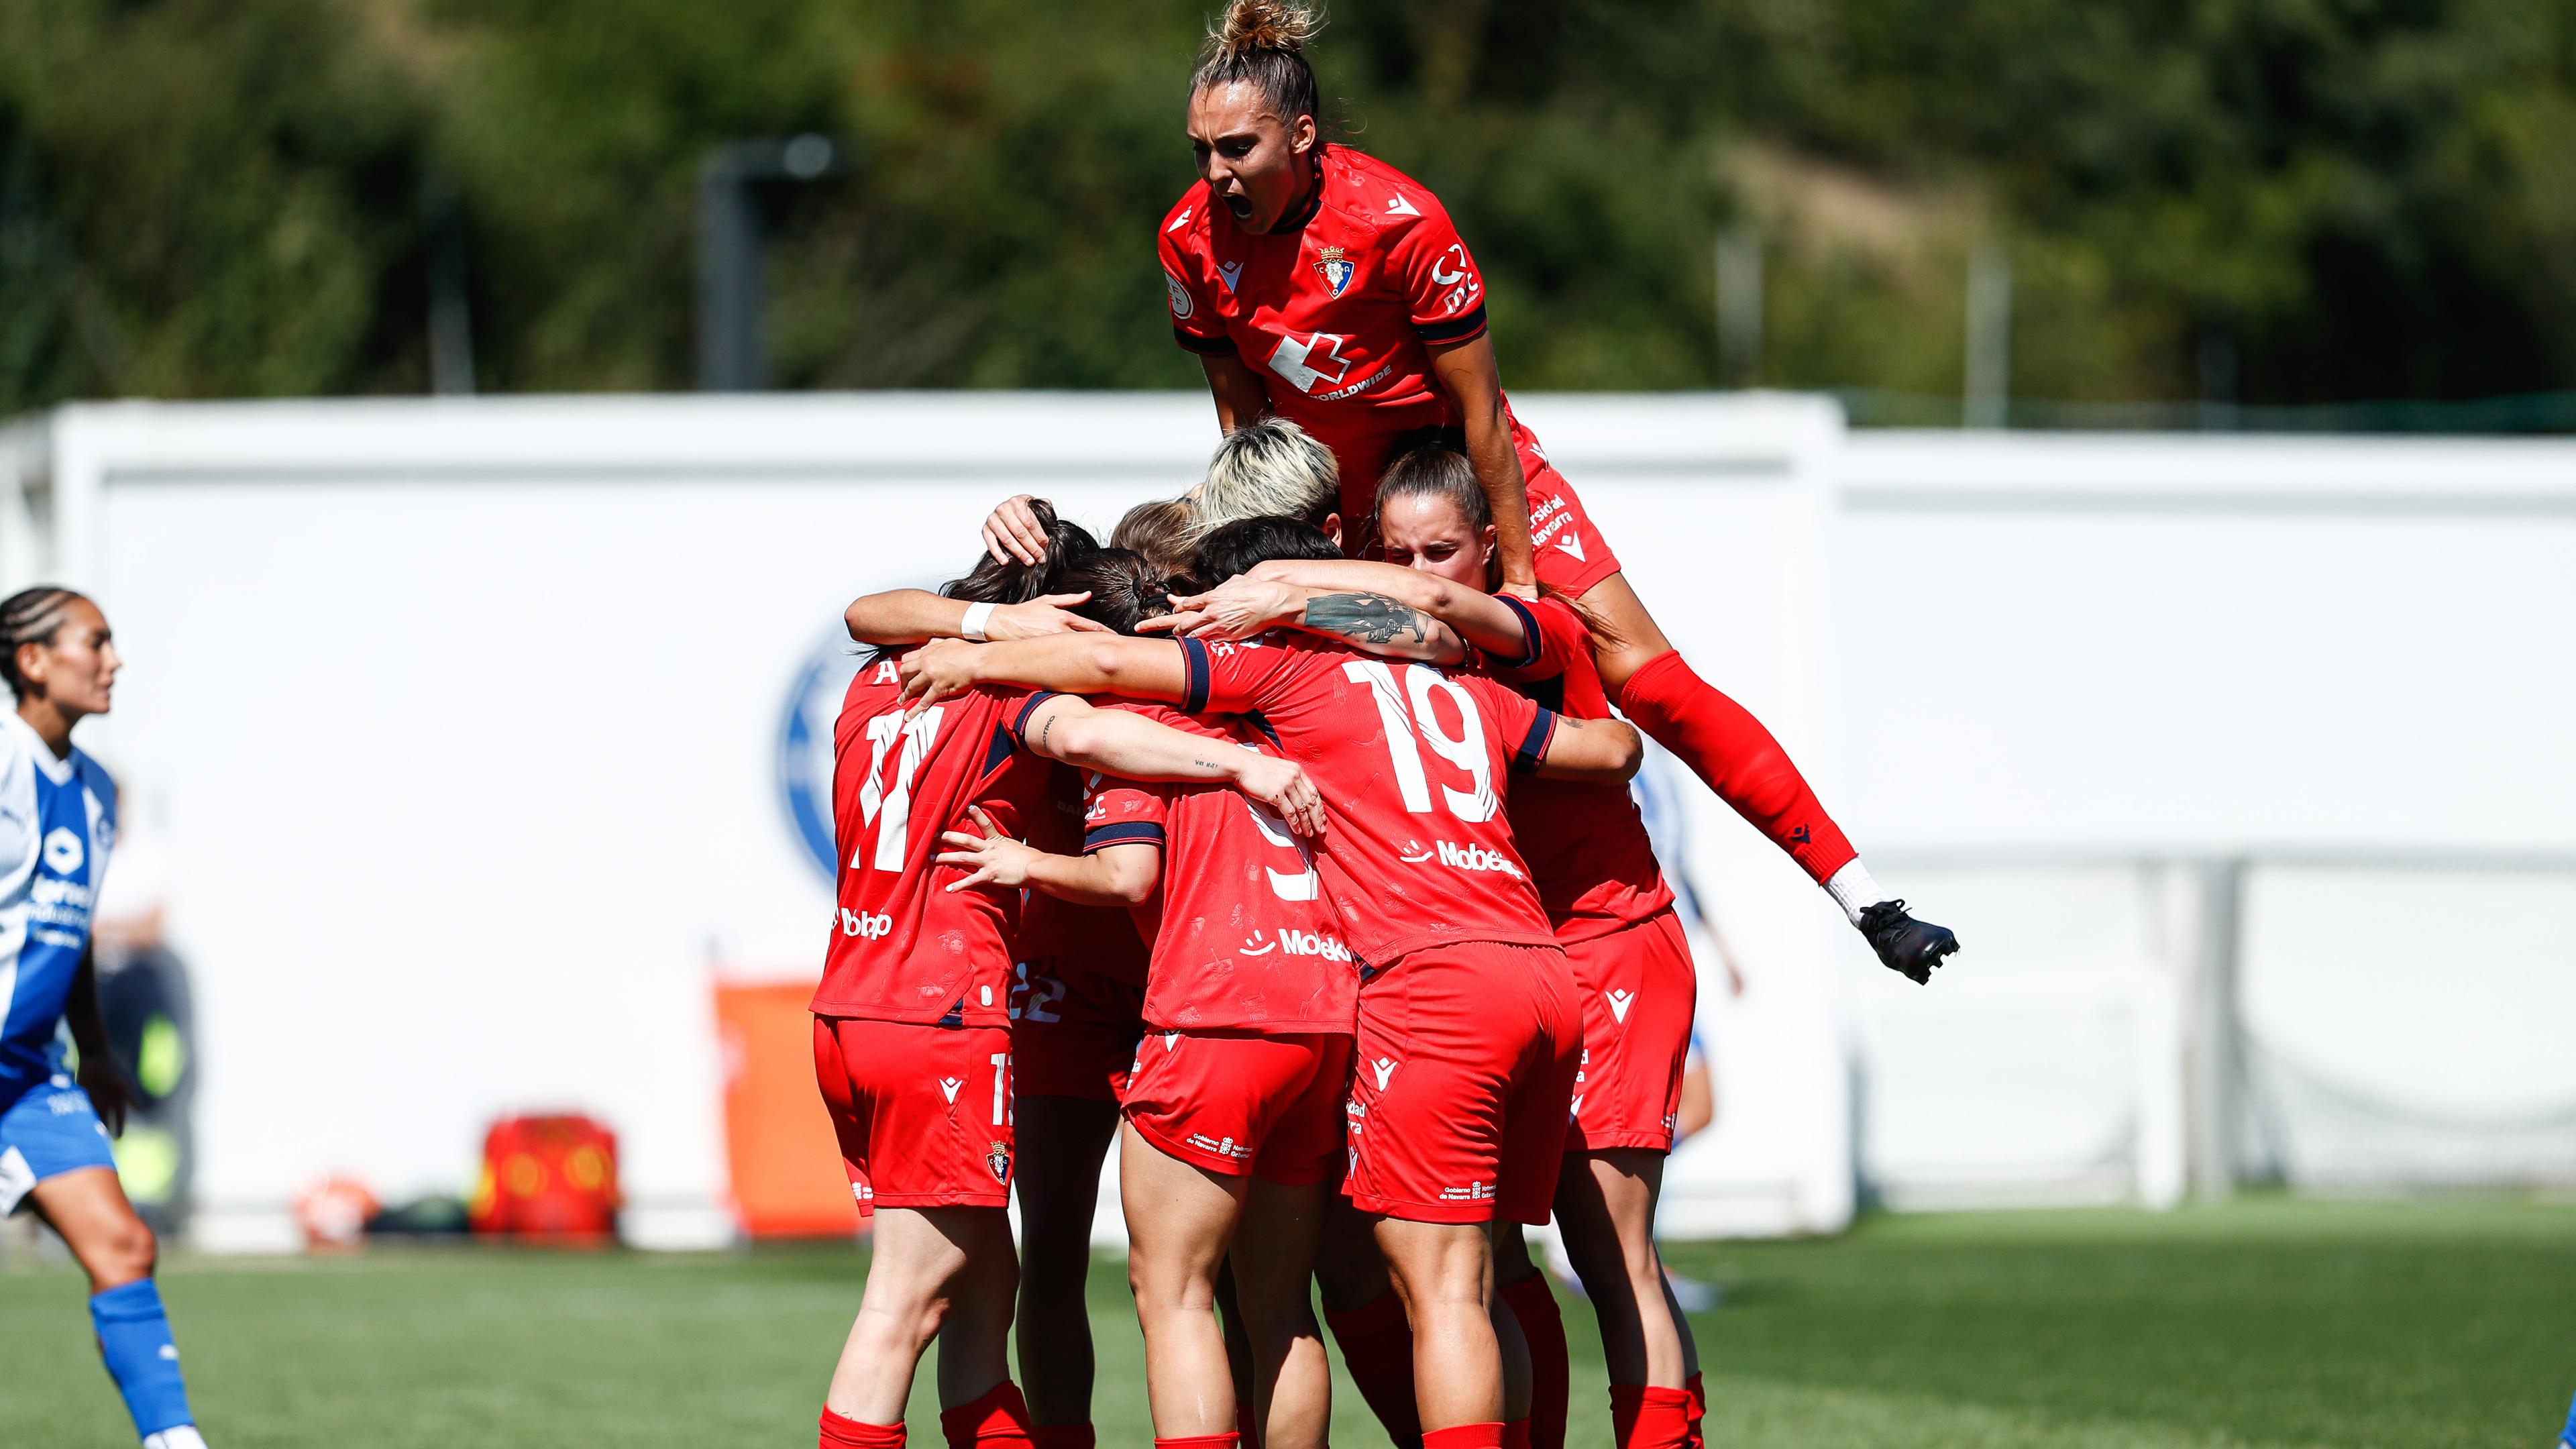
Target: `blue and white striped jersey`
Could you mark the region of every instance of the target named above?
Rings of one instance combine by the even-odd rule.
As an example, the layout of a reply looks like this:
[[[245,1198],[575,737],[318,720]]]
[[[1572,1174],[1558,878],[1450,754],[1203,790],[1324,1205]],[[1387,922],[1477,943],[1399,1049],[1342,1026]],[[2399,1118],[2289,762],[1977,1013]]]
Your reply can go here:
[[[104,768],[76,748],[68,760],[57,758],[39,735],[12,711],[0,715],[0,1112],[62,1069],[64,1011],[78,965],[89,938],[93,908],[115,836],[116,789]]]

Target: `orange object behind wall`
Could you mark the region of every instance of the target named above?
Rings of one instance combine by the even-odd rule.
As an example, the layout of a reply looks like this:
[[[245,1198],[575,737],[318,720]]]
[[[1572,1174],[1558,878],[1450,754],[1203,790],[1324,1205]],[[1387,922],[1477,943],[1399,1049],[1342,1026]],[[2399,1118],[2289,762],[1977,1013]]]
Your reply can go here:
[[[766,984],[717,984],[716,1011],[724,1058],[727,1149],[735,1211],[742,1230],[754,1237],[850,1236],[860,1221],[829,1119],[815,1084],[811,982]]]

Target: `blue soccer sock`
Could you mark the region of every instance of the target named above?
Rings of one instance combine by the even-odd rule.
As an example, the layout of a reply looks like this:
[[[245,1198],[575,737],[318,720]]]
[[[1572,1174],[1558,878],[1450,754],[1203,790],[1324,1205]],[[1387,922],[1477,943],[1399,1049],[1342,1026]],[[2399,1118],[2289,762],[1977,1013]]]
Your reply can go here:
[[[97,1340],[104,1363],[125,1399],[139,1435],[147,1437],[193,1423],[172,1333],[155,1281],[147,1277],[97,1294],[89,1300]]]

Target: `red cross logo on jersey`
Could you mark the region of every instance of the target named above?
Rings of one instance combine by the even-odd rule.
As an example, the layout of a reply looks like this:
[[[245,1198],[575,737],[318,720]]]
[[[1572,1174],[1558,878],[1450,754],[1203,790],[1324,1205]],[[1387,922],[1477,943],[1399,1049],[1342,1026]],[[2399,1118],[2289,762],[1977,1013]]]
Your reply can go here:
[[[1269,368],[1299,388],[1301,392],[1313,393],[1318,384],[1338,385],[1348,373],[1351,363],[1339,353],[1340,346],[1346,339],[1345,335],[1285,333],[1268,361]]]

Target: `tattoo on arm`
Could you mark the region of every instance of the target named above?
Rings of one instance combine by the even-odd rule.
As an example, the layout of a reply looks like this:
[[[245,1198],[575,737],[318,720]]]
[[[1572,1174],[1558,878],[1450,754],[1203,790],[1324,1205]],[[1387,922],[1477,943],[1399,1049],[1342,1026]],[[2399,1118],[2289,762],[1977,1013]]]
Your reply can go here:
[[[1043,724],[1038,749],[1040,753],[1044,753],[1057,715],[1051,711]]]
[[[1319,594],[1307,602],[1302,618],[1304,627],[1359,642],[1372,643],[1404,642],[1423,643],[1431,638],[1432,622],[1424,614],[1385,595],[1369,592]]]

